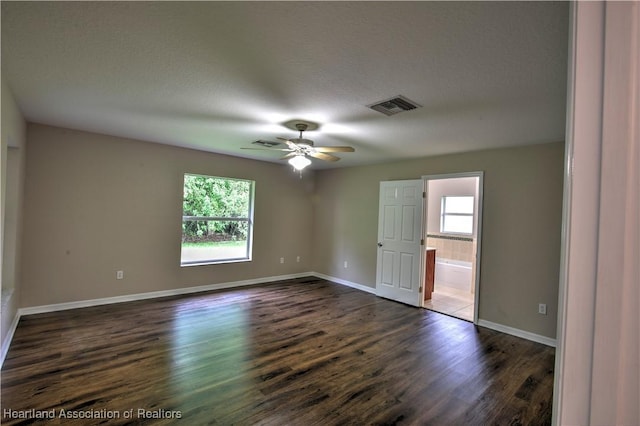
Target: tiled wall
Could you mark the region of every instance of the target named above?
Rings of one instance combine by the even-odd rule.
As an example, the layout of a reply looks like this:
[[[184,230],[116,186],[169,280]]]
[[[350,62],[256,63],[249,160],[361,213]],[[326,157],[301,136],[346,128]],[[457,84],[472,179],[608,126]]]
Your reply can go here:
[[[474,262],[476,249],[476,243],[474,239],[466,237],[453,237],[442,235],[433,235],[429,234],[427,240],[427,246],[432,247],[436,249],[436,257],[469,262]]]
[[[454,237],[443,235],[433,235],[429,234],[427,238],[427,246],[436,249],[436,258],[444,258],[454,260],[458,260],[472,263],[472,281],[470,284],[470,292],[474,294],[475,288],[475,284],[476,264],[475,260],[476,248],[476,240],[468,237]]]

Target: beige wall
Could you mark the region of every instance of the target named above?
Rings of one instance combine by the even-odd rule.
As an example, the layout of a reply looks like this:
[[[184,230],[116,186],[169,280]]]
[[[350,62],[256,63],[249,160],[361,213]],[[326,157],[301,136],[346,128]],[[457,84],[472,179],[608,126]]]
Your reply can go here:
[[[27,177],[25,196],[25,215],[22,306],[27,307],[213,284],[303,272],[311,269],[310,254],[313,213],[311,199],[313,188],[313,173],[306,170],[304,180],[284,165],[257,161],[35,124],[28,125]],[[180,268],[180,254],[183,176],[184,172],[256,180],[253,262]],[[125,280],[115,280],[115,274],[118,269],[124,270]],[[285,264],[279,264],[279,257],[285,257]],[[301,262],[295,263],[296,256],[301,256]]]
[[[315,271],[370,287],[375,287],[379,182],[385,180],[412,179],[431,174],[478,171],[484,171],[484,189],[483,226],[479,315],[481,319],[553,338],[556,333],[557,301],[559,269],[563,178],[563,142],[515,148],[490,150],[411,160],[379,165],[320,171],[316,176],[316,192],[314,200],[316,212],[313,241]],[[538,303],[547,303],[547,316],[537,314]],[[348,269],[343,266],[344,260],[348,261]]]
[[[1,163],[0,169],[1,205],[1,225],[0,240],[2,247],[0,254],[0,266],[2,281],[2,295],[0,321],[1,327],[0,341],[3,345],[2,352],[6,351],[5,342],[9,328],[16,315],[20,300],[21,280],[18,265],[20,261],[20,254],[22,203],[22,197],[24,181],[25,148],[26,140],[25,135],[26,127],[25,122],[9,88],[2,77],[1,98],[1,147],[0,151]]]
[[[275,276],[312,270],[374,288],[375,274],[379,181],[419,177],[423,175],[484,170],[484,214],[479,318],[545,336],[555,337],[562,181],[563,143],[474,152],[378,165],[320,171],[315,174],[307,172],[302,180],[286,166],[65,129],[32,124],[28,128],[28,151],[23,258],[23,284],[21,306],[35,306]],[[184,172],[256,179],[256,207],[253,262],[184,268],[179,267],[182,176]],[[548,316],[537,314],[537,303],[548,303]],[[115,270],[125,270],[125,280],[115,280]],[[280,265],[279,257],[285,257],[287,263]]]

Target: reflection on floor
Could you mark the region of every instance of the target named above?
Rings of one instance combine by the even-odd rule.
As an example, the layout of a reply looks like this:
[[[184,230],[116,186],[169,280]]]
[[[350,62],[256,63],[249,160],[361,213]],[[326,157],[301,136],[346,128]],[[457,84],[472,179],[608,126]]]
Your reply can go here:
[[[468,321],[473,321],[474,313],[474,301],[473,294],[445,286],[438,286],[436,282],[431,299],[426,301],[424,307],[428,309],[442,313]]]

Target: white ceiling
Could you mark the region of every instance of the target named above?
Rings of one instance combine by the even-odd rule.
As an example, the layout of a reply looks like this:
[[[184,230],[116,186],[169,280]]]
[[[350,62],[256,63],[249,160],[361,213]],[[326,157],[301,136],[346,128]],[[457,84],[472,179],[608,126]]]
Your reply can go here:
[[[278,152],[240,150],[256,140],[298,136],[281,124],[295,118],[320,122],[320,129],[304,134],[318,145],[353,145],[355,153],[341,153],[342,160],[333,164],[313,160],[316,168],[367,164],[421,156],[564,140],[568,30],[568,3],[562,2],[75,2],[2,2],[2,73],[28,121],[277,162]],[[424,107],[388,117],[366,106],[396,95],[404,95]]]

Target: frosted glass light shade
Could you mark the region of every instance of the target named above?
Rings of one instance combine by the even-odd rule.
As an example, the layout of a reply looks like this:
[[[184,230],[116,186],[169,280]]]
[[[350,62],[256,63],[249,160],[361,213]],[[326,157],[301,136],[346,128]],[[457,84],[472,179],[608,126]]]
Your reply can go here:
[[[295,169],[299,171],[304,169],[306,167],[311,164],[311,162],[306,156],[302,155],[297,155],[288,160],[289,164],[291,164]]]

